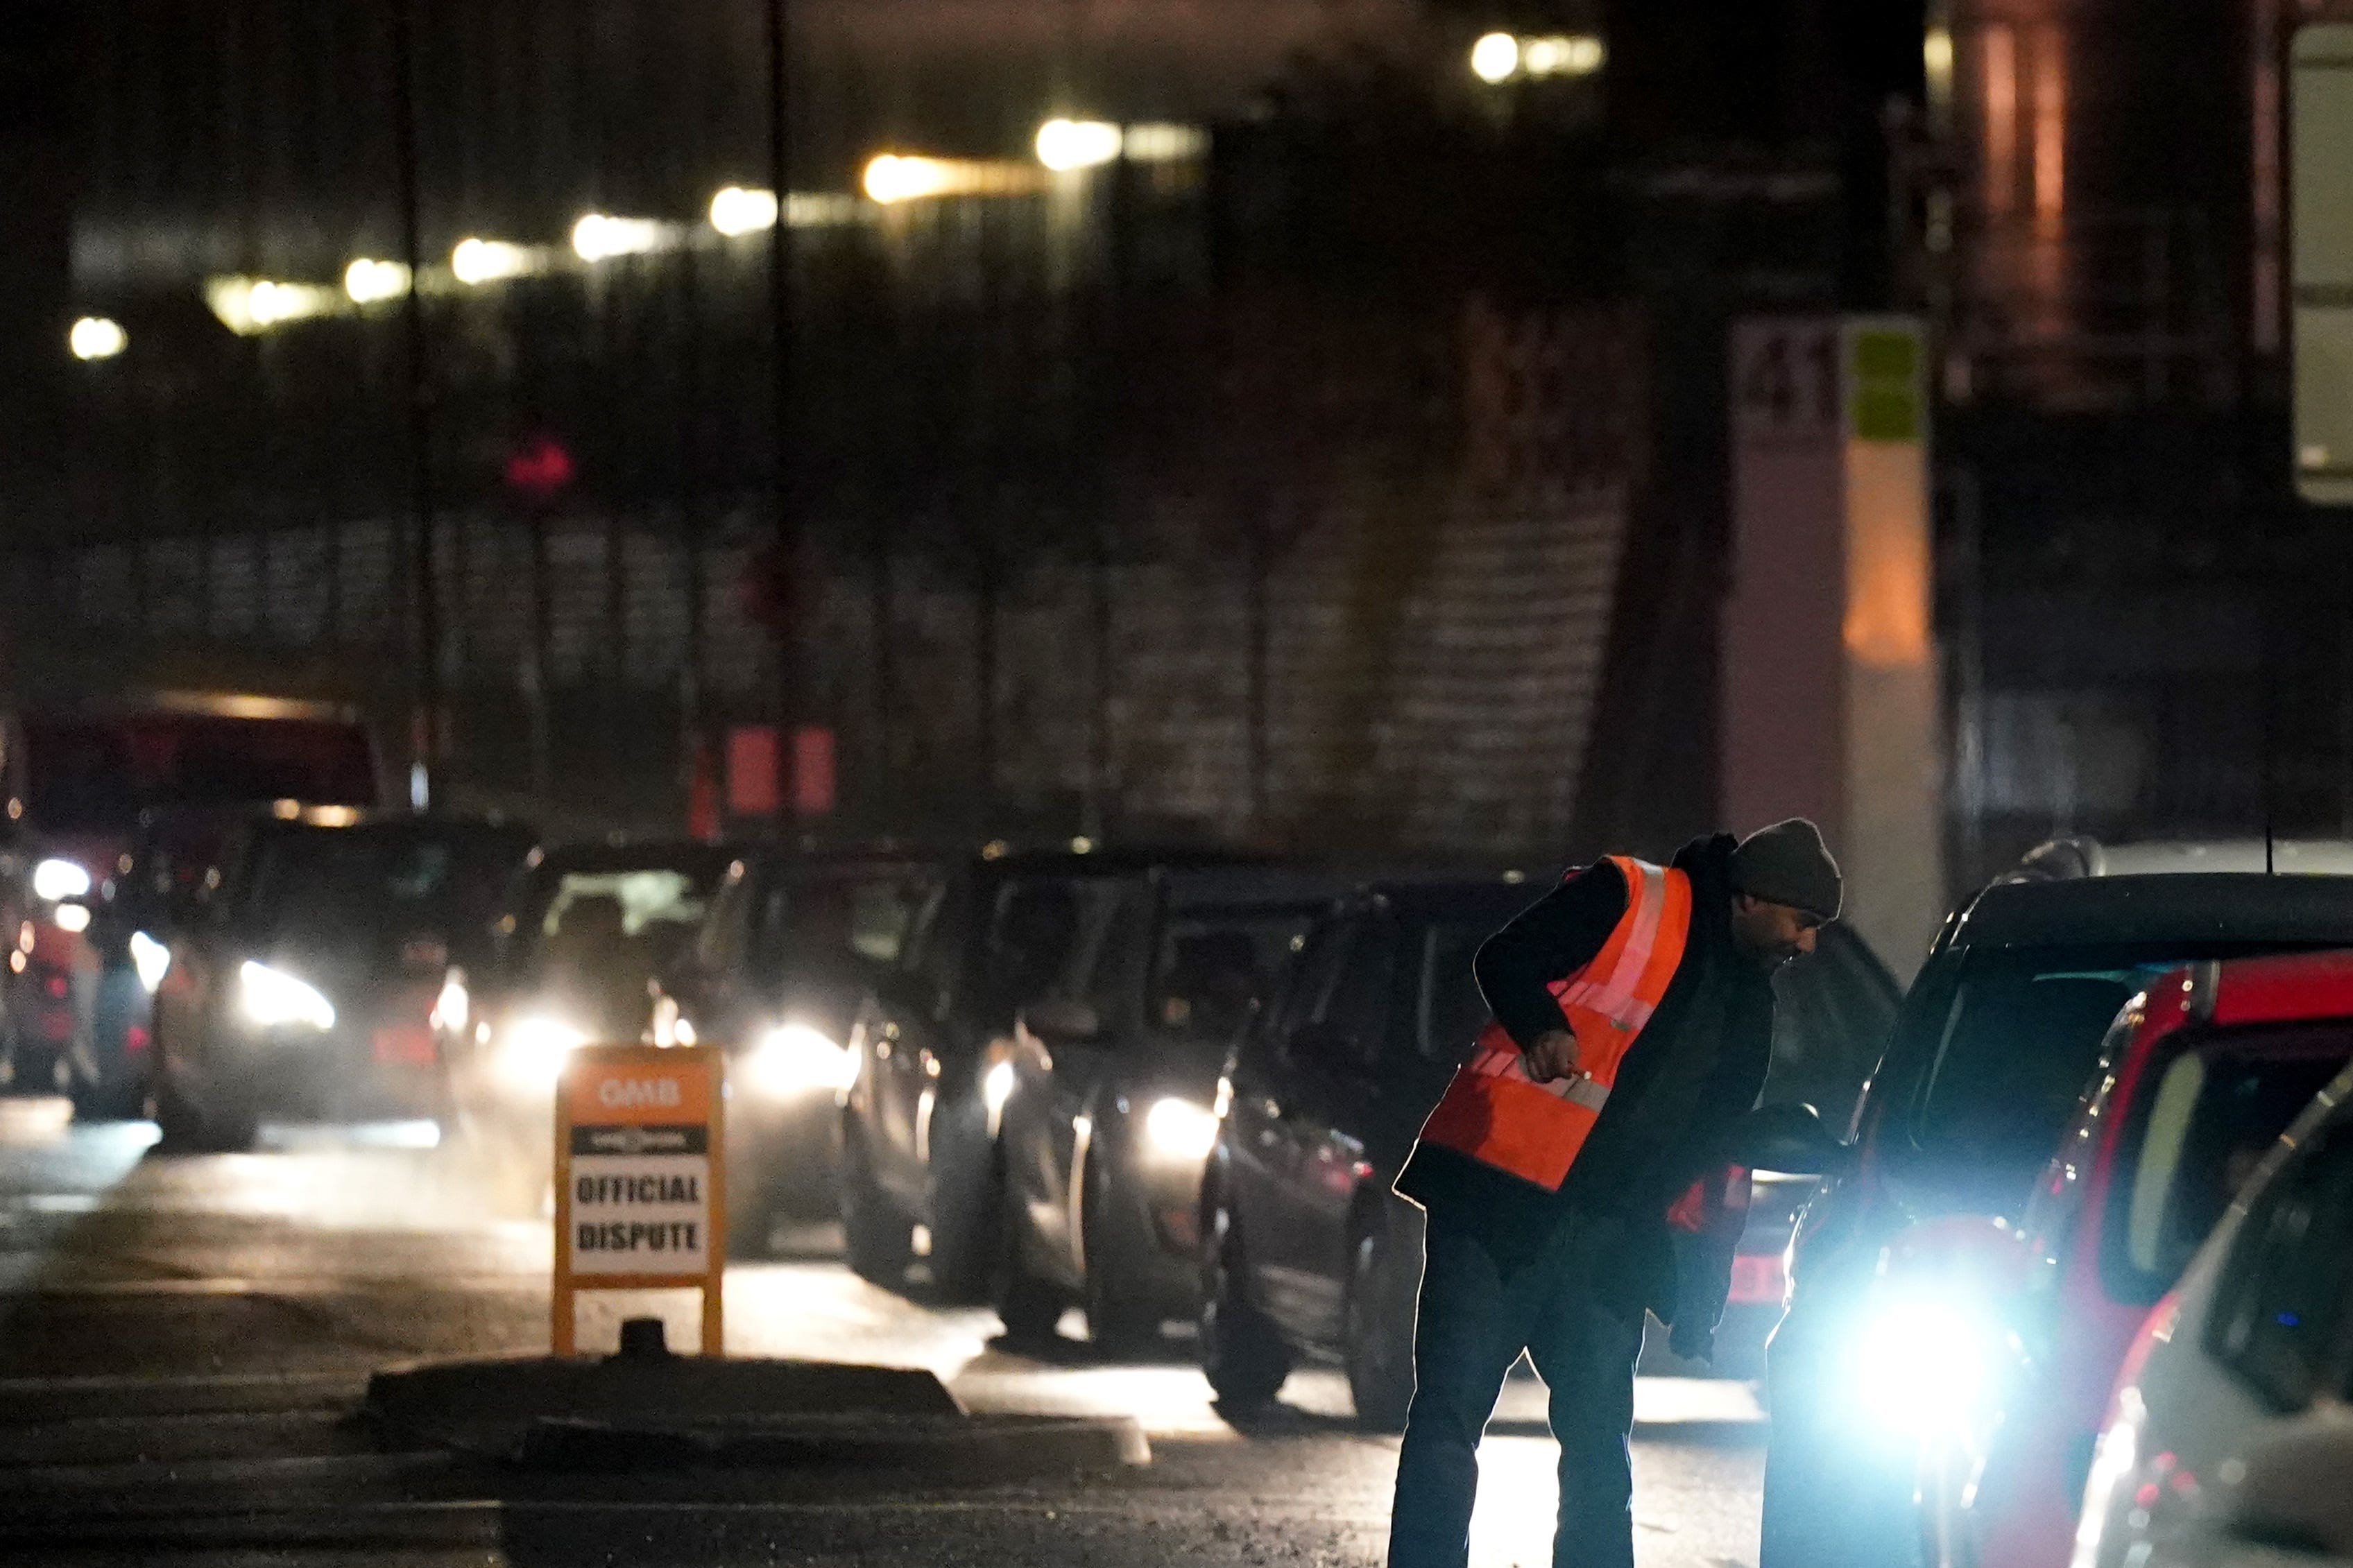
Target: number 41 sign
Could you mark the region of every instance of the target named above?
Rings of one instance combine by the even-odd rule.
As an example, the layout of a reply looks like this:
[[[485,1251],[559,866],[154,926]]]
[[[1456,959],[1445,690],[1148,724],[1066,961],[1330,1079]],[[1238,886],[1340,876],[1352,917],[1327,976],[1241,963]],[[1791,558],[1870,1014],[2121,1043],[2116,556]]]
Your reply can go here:
[[[584,1047],[572,1053],[557,1093],[555,1141],[555,1247],[552,1334],[554,1354],[574,1353],[577,1290],[698,1288],[702,1293],[702,1353],[719,1355],[723,1342],[722,1279],[724,1265],[722,1055],[713,1048]]]

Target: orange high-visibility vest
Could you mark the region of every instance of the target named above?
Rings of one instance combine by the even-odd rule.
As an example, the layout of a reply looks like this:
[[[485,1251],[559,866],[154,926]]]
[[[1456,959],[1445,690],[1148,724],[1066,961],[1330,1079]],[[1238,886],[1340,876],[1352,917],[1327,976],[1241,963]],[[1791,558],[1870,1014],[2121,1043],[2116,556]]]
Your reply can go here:
[[[1628,908],[1600,951],[1586,966],[1549,985],[1579,1048],[1579,1070],[1567,1078],[1539,1083],[1528,1073],[1520,1047],[1492,1019],[1421,1130],[1421,1138],[1551,1190],[1556,1191],[1586,1142],[1614,1085],[1620,1064],[1662,1001],[1688,946],[1693,892],[1687,873],[1612,856],[1629,888]]]

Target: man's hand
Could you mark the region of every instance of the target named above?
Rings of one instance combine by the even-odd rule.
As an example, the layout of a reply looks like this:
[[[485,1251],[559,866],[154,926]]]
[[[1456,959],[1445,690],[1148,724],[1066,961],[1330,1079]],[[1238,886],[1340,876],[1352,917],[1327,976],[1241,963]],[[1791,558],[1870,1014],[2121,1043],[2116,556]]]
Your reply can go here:
[[[1577,1070],[1579,1058],[1578,1046],[1574,1035],[1566,1030],[1555,1029],[1546,1032],[1524,1052],[1525,1064],[1531,1078],[1539,1082],[1546,1082],[1570,1076]]]

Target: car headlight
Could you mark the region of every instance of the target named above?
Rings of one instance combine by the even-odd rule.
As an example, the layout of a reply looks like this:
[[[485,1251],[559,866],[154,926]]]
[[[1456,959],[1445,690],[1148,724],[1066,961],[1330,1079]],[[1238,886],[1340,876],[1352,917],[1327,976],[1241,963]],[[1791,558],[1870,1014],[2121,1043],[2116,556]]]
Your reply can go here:
[[[1854,1350],[1855,1393],[1862,1413],[1880,1429],[1917,1437],[1965,1428],[1982,1415],[1991,1394],[2001,1337],[1989,1315],[1943,1299],[1899,1299],[1878,1302],[1862,1324]]]
[[[248,1020],[265,1028],[296,1024],[322,1032],[334,1027],[336,1010],[316,988],[295,977],[254,961],[246,961],[239,971],[241,1004]]]
[[[142,988],[152,996],[158,991],[169,970],[173,959],[169,947],[142,931],[133,932],[129,941],[129,953]]]
[[[32,889],[37,898],[48,901],[88,896],[93,885],[91,875],[87,868],[70,860],[53,858],[37,862],[32,873]]]
[[[750,1086],[765,1093],[781,1097],[821,1089],[834,1091],[848,1089],[856,1076],[857,1057],[823,1032],[807,1024],[787,1023],[768,1030],[744,1062],[744,1072]]]
[[[428,1021],[436,1028],[462,1034],[470,1018],[470,998],[469,988],[453,973],[447,978],[438,996]]]
[[[495,1033],[496,1047],[492,1069],[502,1082],[522,1092],[551,1090],[560,1078],[573,1050],[587,1042],[586,1032],[548,1016],[522,1016]]]
[[[1155,1101],[1145,1114],[1145,1128],[1146,1146],[1152,1153],[1172,1162],[1193,1163],[1206,1160],[1216,1143],[1219,1121],[1211,1110],[1191,1100],[1167,1096]]]
[[[1009,1100],[1016,1084],[1016,1068],[1010,1059],[999,1059],[989,1067],[982,1078],[981,1091],[984,1107],[992,1122],[999,1116]]]

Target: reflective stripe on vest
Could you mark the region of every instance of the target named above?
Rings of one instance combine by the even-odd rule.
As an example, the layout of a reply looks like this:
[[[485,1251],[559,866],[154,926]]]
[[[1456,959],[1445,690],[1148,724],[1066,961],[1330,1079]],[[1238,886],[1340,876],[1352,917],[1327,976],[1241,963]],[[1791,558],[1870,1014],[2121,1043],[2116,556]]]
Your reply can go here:
[[[1609,1097],[1623,1058],[1650,1021],[1683,958],[1688,941],[1693,897],[1688,874],[1621,857],[1611,857],[1630,889],[1629,907],[1595,958],[1576,973],[1549,984],[1566,1024],[1578,1043],[1579,1070],[1568,1077],[1540,1083],[1529,1074],[1522,1050],[1499,1024],[1491,1020],[1422,1128],[1421,1138],[1551,1190],[1558,1190]]]

